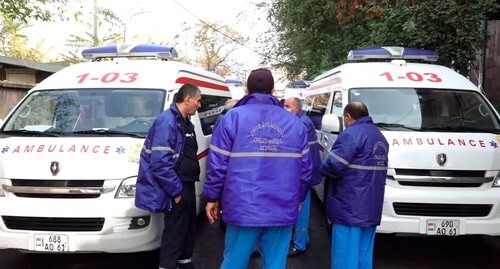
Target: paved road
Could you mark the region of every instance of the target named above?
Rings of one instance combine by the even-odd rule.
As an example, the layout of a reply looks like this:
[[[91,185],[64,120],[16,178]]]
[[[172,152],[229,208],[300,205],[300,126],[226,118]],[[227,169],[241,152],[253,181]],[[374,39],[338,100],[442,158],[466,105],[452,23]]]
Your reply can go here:
[[[489,237],[465,237],[443,238],[411,237],[397,237],[389,235],[377,235],[374,257],[374,269],[436,269],[451,268],[455,269],[490,268],[500,268],[500,239]],[[158,251],[132,254],[25,254],[12,250],[0,250],[0,269],[130,269],[158,269]],[[311,246],[307,253],[298,257],[290,258],[287,263],[287,269],[313,269],[330,268],[330,245],[329,238],[323,223],[323,209],[317,199],[313,199],[311,211]],[[198,235],[193,260],[198,269],[214,269],[219,267],[222,257],[224,233],[218,228],[217,224],[209,225],[205,218],[200,218]],[[255,269],[260,268],[260,258],[251,260],[248,269]]]

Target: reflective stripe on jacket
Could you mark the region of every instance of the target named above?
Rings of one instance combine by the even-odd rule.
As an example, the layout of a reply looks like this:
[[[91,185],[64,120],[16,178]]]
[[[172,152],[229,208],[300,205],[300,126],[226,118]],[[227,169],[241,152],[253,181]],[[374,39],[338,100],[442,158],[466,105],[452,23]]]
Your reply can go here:
[[[322,174],[329,180],[327,194],[327,216],[333,223],[351,226],[368,227],[380,225],[387,171],[389,146],[384,136],[373,123],[371,117],[362,117],[352,125],[341,132],[333,145],[329,155],[322,166]]]
[[[310,188],[310,182],[312,167],[305,127],[296,116],[282,108],[278,100],[272,95],[255,93],[245,97],[238,102],[235,107],[226,113],[219,123],[213,134],[208,159],[207,179],[204,186],[204,194],[210,201],[221,200],[223,212],[223,220],[231,225],[255,227],[285,226],[292,225],[296,222],[299,202],[303,200]]]
[[[172,197],[178,196],[182,191],[182,183],[175,170],[175,164],[179,156],[183,149],[185,137],[178,124],[179,120],[184,120],[177,108],[175,103],[172,103],[169,109],[161,113],[155,120],[150,128],[141,153],[136,189],[135,205],[139,208],[154,213],[162,212],[171,208]]]

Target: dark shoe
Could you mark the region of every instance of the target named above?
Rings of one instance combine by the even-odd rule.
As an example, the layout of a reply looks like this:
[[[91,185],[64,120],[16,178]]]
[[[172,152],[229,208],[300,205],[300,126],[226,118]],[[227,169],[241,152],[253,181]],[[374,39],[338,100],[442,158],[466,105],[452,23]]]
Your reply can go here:
[[[292,247],[289,251],[287,256],[290,257],[295,257],[300,255],[306,252],[306,250],[300,250],[294,247]]]
[[[253,251],[250,257],[251,258],[256,258],[261,256],[261,254],[259,250],[254,250],[256,251]]]

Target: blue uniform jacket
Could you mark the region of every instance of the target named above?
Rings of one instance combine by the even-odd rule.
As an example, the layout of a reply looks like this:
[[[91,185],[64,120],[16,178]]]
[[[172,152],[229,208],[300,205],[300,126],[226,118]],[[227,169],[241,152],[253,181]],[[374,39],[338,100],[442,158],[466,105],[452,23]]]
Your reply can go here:
[[[180,153],[183,151],[185,137],[178,122],[183,119],[175,103],[172,103],[169,109],[162,112],[155,120],[150,128],[141,153],[136,189],[135,205],[139,208],[154,213],[162,212],[171,208],[172,204],[172,198],[177,196],[183,191],[182,183],[175,170],[175,165]]]
[[[310,181],[312,170],[312,164],[309,152],[307,133],[299,118],[283,109],[277,99],[272,95],[254,93],[243,98],[234,107],[226,113],[219,123],[213,134],[208,159],[207,179],[204,185],[204,194],[210,202],[221,199],[223,211],[223,219],[226,223],[238,226],[255,227],[288,226],[295,224],[297,218],[299,202],[304,200],[310,188]]]
[[[384,136],[373,123],[371,117],[362,117],[351,126],[341,132],[333,145],[329,155],[322,165],[322,173],[329,181],[327,195],[327,216],[333,223],[350,226],[367,227],[375,226],[380,224],[383,203],[388,161],[388,152],[389,146]]]
[[[311,181],[311,185],[316,185],[321,183],[322,177],[320,170],[321,166],[321,159],[316,131],[313,123],[309,117],[304,111],[302,111],[297,115],[304,125],[308,134],[308,139],[309,149],[313,166]]]

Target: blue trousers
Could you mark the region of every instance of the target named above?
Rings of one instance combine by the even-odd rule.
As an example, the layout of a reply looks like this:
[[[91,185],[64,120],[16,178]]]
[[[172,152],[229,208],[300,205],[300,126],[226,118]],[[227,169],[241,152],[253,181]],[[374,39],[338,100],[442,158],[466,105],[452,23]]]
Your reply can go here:
[[[263,269],[285,269],[288,250],[291,238],[292,226],[270,227],[246,227],[236,226],[228,224],[226,229],[225,242],[224,258],[220,268],[223,269],[247,269],[251,253],[255,250],[255,246],[259,243],[262,257]]]
[[[302,202],[300,212],[299,210],[298,218],[297,222],[294,227],[294,233],[293,240],[295,248],[301,250],[306,250],[306,247],[309,242],[309,219],[310,211],[311,195],[311,191],[309,191],[304,201]]]
[[[371,269],[373,265],[373,251],[376,227],[365,228],[348,226],[338,224],[334,224],[332,230],[331,261],[331,269]]]

